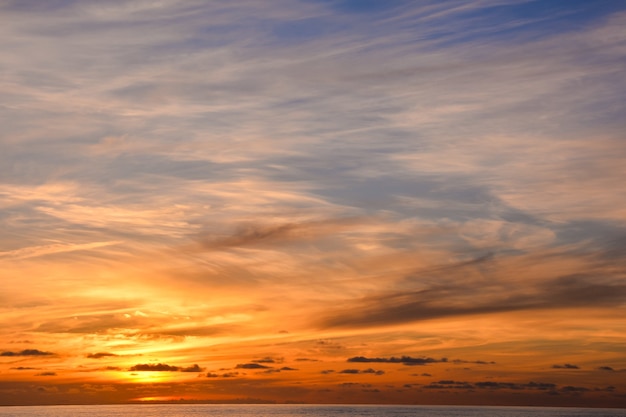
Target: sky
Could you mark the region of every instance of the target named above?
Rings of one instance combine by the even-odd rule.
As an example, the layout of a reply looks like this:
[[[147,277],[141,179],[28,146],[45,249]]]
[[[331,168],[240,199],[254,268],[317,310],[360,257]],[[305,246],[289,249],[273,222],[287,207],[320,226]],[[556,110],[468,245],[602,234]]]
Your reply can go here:
[[[619,0],[384,0],[49,0],[0,0],[0,405],[117,403],[161,401],[532,405],[626,407],[626,26],[626,2]]]

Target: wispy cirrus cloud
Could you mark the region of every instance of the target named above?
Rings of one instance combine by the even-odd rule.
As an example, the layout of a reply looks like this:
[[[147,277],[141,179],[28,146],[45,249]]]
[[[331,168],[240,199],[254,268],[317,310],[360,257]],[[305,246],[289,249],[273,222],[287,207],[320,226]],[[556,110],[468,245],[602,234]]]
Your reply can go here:
[[[55,382],[74,374],[75,362],[102,363],[108,377],[131,367],[126,358],[145,355],[138,367],[163,366],[200,372],[200,365],[186,368],[168,363],[197,363],[212,369],[203,380],[236,394],[271,396],[285,388],[290,360],[298,360],[298,378],[315,386],[324,369],[329,370],[319,391],[297,391],[304,402],[361,400],[363,395],[383,395],[391,402],[400,402],[405,370],[377,375],[373,368],[344,369],[346,357],[405,366],[426,361],[438,383],[421,373],[416,384],[444,396],[446,390],[545,392],[593,397],[581,388],[615,385],[612,371],[598,372],[598,366],[624,367],[611,350],[623,341],[624,327],[614,317],[626,300],[624,285],[624,115],[625,10],[616,2],[558,4],[522,0],[383,2],[273,0],[232,2],[122,0],[114,3],[91,1],[4,2],[0,7],[5,22],[0,29],[1,68],[0,201],[0,334],[7,340],[32,340],[57,363]],[[443,362],[442,357],[478,357],[519,377],[501,382],[484,366],[461,369],[462,360]],[[594,368],[608,383],[563,381]],[[518,366],[525,349],[540,352],[525,368]],[[523,381],[552,381],[545,374],[552,371],[555,386],[546,390]],[[547,341],[569,355],[561,358],[544,346]],[[89,394],[111,388],[106,385],[84,387]],[[26,344],[10,350],[20,362]],[[389,387],[367,385],[371,376]],[[146,388],[135,389],[148,397],[157,395]]]

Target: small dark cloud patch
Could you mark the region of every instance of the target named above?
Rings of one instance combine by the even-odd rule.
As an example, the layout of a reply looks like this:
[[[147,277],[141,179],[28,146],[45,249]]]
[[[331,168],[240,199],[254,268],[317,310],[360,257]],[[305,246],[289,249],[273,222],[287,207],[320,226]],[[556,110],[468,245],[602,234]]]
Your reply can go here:
[[[108,371],[121,371],[122,369],[123,368],[112,366],[108,366],[104,368],[103,369],[103,370]]]
[[[282,363],[284,360],[284,358],[278,358],[266,357],[260,359],[252,360],[253,363]]]
[[[10,357],[19,356],[45,356],[54,355],[54,353],[50,352],[41,351],[37,349],[25,349],[19,352],[7,351],[0,353],[0,356]]]
[[[385,372],[381,370],[377,370],[370,368],[368,368],[364,370],[354,369],[345,369],[341,371],[339,371],[339,373],[346,374],[368,374],[383,375]],[[324,371],[321,372],[324,373]]]
[[[299,369],[288,367],[284,367],[280,368],[280,371],[296,371]]]
[[[596,368],[599,370],[613,372],[615,371],[615,369],[609,366],[603,366]]]
[[[469,383],[464,381],[444,380],[439,380],[441,381],[430,383],[422,388],[429,389],[472,389],[475,387]]]
[[[319,362],[319,360],[318,359],[306,358],[296,358],[295,361],[302,362],[307,362],[305,361],[314,362]]]
[[[458,359],[454,359],[452,362],[452,363],[457,364],[469,364],[488,365],[492,365],[497,363],[493,361],[481,361],[483,360],[470,361]]]
[[[160,363],[156,364],[138,364],[131,367],[128,371],[143,371],[164,372],[175,372],[180,370],[181,368],[177,366],[172,366],[167,364]]]
[[[240,364],[236,365],[236,369],[267,369],[272,368],[258,363],[247,363],[245,364]]]
[[[551,367],[554,369],[580,369],[580,367],[576,365],[566,363],[566,364],[559,365],[561,364],[556,364]]]
[[[192,366],[180,369],[181,372],[202,372],[204,369],[199,366],[200,365],[195,364]]]
[[[399,363],[405,365],[412,366],[416,366],[429,364],[436,363],[445,363],[449,360],[446,358],[437,359],[428,357],[423,357],[415,358],[410,356],[406,356],[385,358],[369,358],[361,356],[358,356],[347,359],[348,362],[368,363]]]
[[[574,393],[578,393],[590,391],[591,390],[585,387],[567,386],[560,388],[561,393],[562,392]]]
[[[552,383],[536,382],[530,382],[526,384],[511,383],[507,382],[502,382],[487,381],[483,382],[478,382],[474,384],[477,388],[488,389],[498,389],[521,390],[526,390],[528,389],[533,390],[552,390],[556,389],[557,385]]]
[[[106,357],[114,357],[119,355],[107,352],[99,352],[97,353],[89,354],[85,357],[92,359],[100,359]]]
[[[36,370],[41,368],[25,367],[19,366],[21,367],[13,367],[9,369],[14,370],[21,370],[19,371],[26,370]]]
[[[41,372],[43,373],[39,373],[34,376],[54,376],[58,375],[54,372]]]
[[[238,372],[228,372],[220,374],[210,372],[206,374],[207,379],[208,378],[231,378],[239,376],[241,374]]]
[[[381,375],[385,374],[385,371],[381,370],[377,370],[370,368],[363,370],[362,373],[366,373],[370,374]]]

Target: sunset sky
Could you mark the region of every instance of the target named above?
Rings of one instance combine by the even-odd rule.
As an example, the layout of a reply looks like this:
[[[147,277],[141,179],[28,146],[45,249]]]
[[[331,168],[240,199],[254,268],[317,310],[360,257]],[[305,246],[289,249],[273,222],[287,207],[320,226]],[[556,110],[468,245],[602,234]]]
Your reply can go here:
[[[0,405],[104,403],[181,400],[358,403],[626,406],[626,2],[619,0],[0,0]]]

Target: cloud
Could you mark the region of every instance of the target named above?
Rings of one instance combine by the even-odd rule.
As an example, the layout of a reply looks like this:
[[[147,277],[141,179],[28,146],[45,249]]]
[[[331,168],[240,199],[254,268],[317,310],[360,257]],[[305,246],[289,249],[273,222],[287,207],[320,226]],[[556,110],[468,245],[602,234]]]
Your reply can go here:
[[[54,372],[41,372],[43,373],[39,373],[34,376],[56,376],[58,375]]]
[[[15,356],[48,356],[53,355],[55,354],[51,352],[41,351],[37,349],[26,349],[18,352],[8,351],[1,352],[0,356],[10,356],[8,357]]]
[[[421,365],[425,365],[435,363],[444,363],[449,362],[447,358],[436,359],[428,357],[416,358],[408,356],[395,357],[385,358],[369,358],[361,356],[358,356],[347,359],[348,362],[375,363],[400,363],[404,365],[412,366]]]
[[[231,248],[237,248],[262,244],[282,244],[294,241],[304,241],[319,238],[325,235],[334,235],[341,232],[344,229],[348,229],[359,223],[361,220],[354,218],[341,218],[295,223],[271,224],[255,224],[251,223],[238,225],[235,233],[227,237],[220,238],[216,238],[212,236],[204,238],[199,238],[199,242],[202,249],[209,250],[223,250]]]
[[[455,359],[450,362],[457,364],[469,364],[488,365],[492,365],[497,363],[493,361],[483,361],[479,360],[475,361],[471,361],[458,359]]]
[[[283,371],[277,357],[263,358],[278,342],[286,357],[311,356],[340,371],[337,361],[355,356],[348,366],[405,367],[445,363],[440,358],[390,357],[390,352],[459,352],[452,357],[495,358],[513,382],[542,377],[513,365],[511,357],[548,338],[574,357],[582,339],[596,363],[610,363],[616,311],[624,305],[626,175],[623,125],[625,13],[622,6],[599,7],[580,1],[573,7],[520,0],[459,2],[455,1],[381,2],[284,0],[227,2],[124,1],[1,2],[0,41],[4,64],[1,84],[3,121],[0,158],[0,305],[9,306],[0,320],[4,340],[30,338],[94,369],[93,361],[119,362],[106,348],[122,355],[139,351],[171,368],[199,372],[200,366],[167,365],[183,358],[186,364],[204,363],[208,344],[216,348],[216,359],[248,369]],[[541,363],[574,371],[551,351],[541,349]],[[546,327],[529,325],[538,310],[559,316]],[[451,376],[464,362],[489,372],[488,362],[449,359]],[[22,354],[20,345],[1,357],[53,359],[42,354]],[[301,360],[303,380],[325,368]],[[315,337],[332,337],[338,342],[312,345]],[[279,383],[265,378],[264,389],[277,391]],[[206,374],[227,378],[235,373],[222,370]],[[202,380],[208,385],[226,381]]]
[[[247,363],[245,364],[238,364],[236,365],[236,369],[266,369],[271,368],[271,367],[259,364],[260,363]]]
[[[182,368],[179,370],[182,372],[200,372],[204,371],[204,368],[201,368],[199,365],[195,364],[193,366]]]
[[[469,285],[458,284],[454,285],[443,283],[422,290],[380,294],[366,297],[349,303],[347,309],[339,309],[332,313],[327,313],[318,323],[323,327],[349,327],[380,326],[447,317],[530,310],[618,306],[626,299],[626,286],[618,280],[607,280],[603,282],[585,274],[576,274],[556,278],[504,292],[498,288],[483,288],[479,291]]]
[[[284,360],[284,358],[278,358],[267,357],[259,359],[253,360],[252,361],[252,362],[257,363],[282,363]]]
[[[129,371],[144,371],[165,372],[173,372],[180,371],[181,367],[168,365],[168,364],[159,363],[157,364],[138,364],[133,366],[129,368]]]
[[[558,385],[552,383],[538,382],[531,382],[524,384],[506,382],[484,381],[474,383],[475,387],[483,389],[489,389],[496,390],[500,389],[521,390],[527,389],[536,390],[551,390],[555,389]]]
[[[202,368],[197,364],[187,367],[174,366],[162,363],[156,364],[138,364],[133,366],[128,369],[130,371],[137,371],[160,372],[189,372],[187,373],[203,372],[205,368]],[[114,366],[112,370],[118,370]]]
[[[442,380],[422,386],[423,388],[430,389],[460,389],[471,390],[476,389],[499,390],[512,390],[517,391],[521,390],[546,391],[553,391],[558,388],[557,384],[542,382],[516,383],[509,382],[487,381],[472,382],[449,380]]]
[[[10,251],[0,252],[0,259],[4,258],[23,259],[76,251],[81,251],[92,250],[114,245],[117,245],[123,243],[120,241],[110,241],[106,242],[96,242],[76,244],[54,244],[42,246],[22,248]]]
[[[106,357],[115,357],[119,355],[107,352],[99,352],[97,353],[88,354],[86,357],[88,358],[95,359],[100,359]]]
[[[239,376],[241,374],[238,372],[230,372],[224,373],[220,375],[216,373],[215,373],[210,372],[206,374],[207,379],[208,378],[231,378]]]
[[[576,365],[566,363],[562,365],[556,364],[551,367],[554,369],[580,369],[580,367]]]

